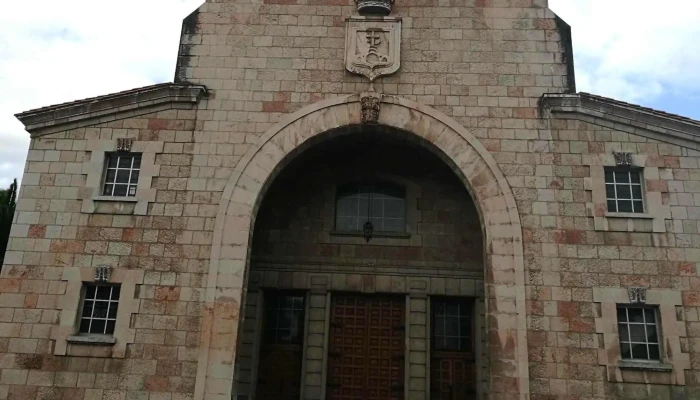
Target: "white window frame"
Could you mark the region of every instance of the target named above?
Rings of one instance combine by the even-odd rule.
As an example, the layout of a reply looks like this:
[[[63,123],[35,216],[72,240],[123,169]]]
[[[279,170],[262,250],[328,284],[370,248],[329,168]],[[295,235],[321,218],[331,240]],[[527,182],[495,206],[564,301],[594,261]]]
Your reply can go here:
[[[107,154],[117,152],[117,137],[112,140],[93,140],[87,141],[87,151],[91,152],[90,159],[82,164],[82,173],[87,175],[85,193],[83,197],[81,212],[86,213],[106,213],[113,214],[146,215],[148,210],[148,204],[155,201],[156,190],[151,187],[152,179],[160,174],[160,166],[155,164],[156,154],[163,152],[164,142],[154,141],[142,141],[134,140],[131,146],[130,153],[141,153],[141,164],[138,182],[135,196],[102,196]]]
[[[118,314],[120,299],[113,300],[114,288],[118,288],[121,296],[121,285],[117,283],[87,282],[84,282],[81,292],[80,308],[77,320],[78,325],[77,334],[80,335],[96,335],[113,336],[114,332],[108,333],[106,331],[107,322],[114,321],[116,331],[116,314],[114,318],[109,318],[109,311],[112,307],[116,307]],[[83,332],[79,329],[85,319],[91,320],[90,327],[92,326],[92,321],[99,320],[105,320],[105,326],[102,333],[90,332],[90,328],[87,332]],[[98,302],[108,302],[108,315],[104,318],[99,318],[94,316],[95,304]],[[105,300],[96,298],[99,287],[110,287],[110,294],[109,299]],[[91,315],[87,318],[83,316],[86,301],[90,301],[93,303]],[[95,293],[92,298],[88,298],[87,295],[88,290],[90,286],[95,286]]]
[[[142,156],[143,154],[131,152],[110,152],[105,154],[105,164],[103,168],[102,188],[101,193],[102,196],[107,196],[125,198],[136,197],[136,190],[138,186],[138,177],[136,182],[132,183],[131,178],[134,171],[138,171],[140,175]],[[129,178],[127,183],[116,183],[117,176],[120,170],[129,170]],[[118,185],[127,185],[127,190],[125,195],[114,195],[115,187]],[[120,168],[119,164],[122,158],[131,157],[131,165],[127,168]],[[115,174],[113,182],[107,182],[107,177],[110,170],[115,169]],[[110,168],[109,163],[113,157],[117,159],[117,167],[113,168]],[[104,194],[106,185],[112,185],[112,194],[106,195]],[[140,160],[138,168],[133,168],[134,160],[138,157]],[[134,193],[130,195],[130,190],[133,186]]]
[[[605,167],[604,170],[605,174],[606,196],[606,205],[611,213],[608,202],[615,201],[615,210],[613,212],[619,212],[619,201],[630,201],[633,211],[630,213],[640,214],[644,214],[646,210],[646,205],[644,199],[644,192],[643,171],[635,168],[621,167]],[[628,186],[630,191],[630,198],[628,199],[619,198],[617,191],[619,186]],[[617,182],[616,179],[618,173],[625,173],[629,179],[629,183]],[[607,190],[608,186],[612,186],[615,193],[614,197],[612,198],[607,195]],[[640,190],[640,197],[635,199],[633,187],[638,186]],[[642,202],[642,207],[641,211],[635,211],[635,202]],[[607,182],[607,172],[611,172],[613,176],[613,182]],[[636,175],[639,179],[639,183],[632,183],[632,175]]]
[[[605,167],[618,167],[613,154],[591,154],[584,157],[583,164],[590,167],[590,177],[584,179],[584,189],[591,192],[591,201],[586,204],[587,215],[594,218],[594,230],[599,231],[650,232],[659,233],[666,233],[666,219],[671,219],[670,205],[664,205],[662,199],[662,193],[658,191],[651,191],[645,181],[662,179],[662,169],[654,166],[647,166],[647,156],[632,154],[632,169],[641,169],[642,181],[642,195],[645,211],[644,213],[610,212],[607,208],[607,198],[605,184]]]
[[[647,289],[645,306],[657,308],[657,325],[661,342],[660,355],[661,361],[641,361],[622,359],[621,354],[617,317],[617,307],[621,305],[632,305],[627,288],[613,288],[595,287],[593,291],[593,300],[596,305],[595,327],[597,334],[602,335],[603,341],[603,348],[598,349],[598,359],[599,365],[606,366],[607,381],[621,383],[647,383],[651,381],[660,383],[678,385],[685,385],[685,370],[691,369],[689,353],[681,343],[687,341],[687,337],[685,321],[678,319],[683,315],[676,312],[676,308],[683,306],[682,297],[680,291],[663,289]]]
[[[642,344],[646,345],[648,358],[644,359],[638,358],[640,359],[634,358],[634,353],[630,350],[632,358],[626,358],[622,357],[622,361],[641,362],[660,362],[663,358],[663,343],[661,335],[661,327],[658,309],[657,307],[645,305],[639,305],[617,304],[617,312],[619,313],[620,309],[624,309],[626,313],[626,321],[621,323],[618,315],[618,332],[621,324],[627,325],[628,333],[628,340],[623,340],[622,334],[618,336],[619,344],[621,348],[624,344]],[[631,325],[642,325],[645,330],[645,342],[633,342],[631,336]],[[643,323],[633,322],[629,321],[629,310],[634,309],[642,310],[644,321]],[[657,342],[655,343],[649,341],[648,326],[653,326],[657,337]],[[650,345],[657,345],[659,358],[651,358],[649,348]],[[654,322],[649,324],[646,320],[646,310],[650,310],[654,316]]]
[[[84,283],[95,283],[95,267],[64,267],[62,274],[62,293],[58,302],[58,308],[60,312],[58,325],[53,325],[51,339],[55,340],[54,355],[66,355],[125,358],[127,345],[135,341],[135,331],[129,327],[131,315],[139,312],[140,300],[134,298],[136,286],[144,283],[144,271],[119,268],[112,268],[107,284],[120,284],[120,297],[115,326],[115,332],[111,335],[85,334],[79,333],[79,322],[81,313]]]

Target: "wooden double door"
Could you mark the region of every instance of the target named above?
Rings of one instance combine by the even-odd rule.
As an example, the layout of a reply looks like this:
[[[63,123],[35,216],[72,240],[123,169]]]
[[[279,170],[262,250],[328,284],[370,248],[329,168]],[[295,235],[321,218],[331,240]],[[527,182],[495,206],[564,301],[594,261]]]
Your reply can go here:
[[[398,400],[404,398],[405,340],[405,297],[355,294],[337,294],[332,297],[329,350],[328,354],[327,399],[332,400]]]
[[[331,298],[329,341],[327,359],[326,400],[400,400],[404,398],[405,357],[406,351],[405,296],[373,295],[334,293]],[[466,298],[436,298],[430,299],[430,400],[463,400],[476,399],[476,373],[473,318],[474,300]],[[302,368],[305,316],[305,294],[292,292],[267,293],[265,300],[265,309],[256,394],[257,400],[299,400],[302,383]]]

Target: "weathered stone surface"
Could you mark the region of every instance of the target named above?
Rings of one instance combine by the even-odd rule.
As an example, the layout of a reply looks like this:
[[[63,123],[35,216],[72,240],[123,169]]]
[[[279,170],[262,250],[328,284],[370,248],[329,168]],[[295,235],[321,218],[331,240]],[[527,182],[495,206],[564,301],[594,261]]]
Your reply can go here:
[[[428,355],[421,321],[428,320],[425,295],[438,294],[483,297],[483,347],[478,372],[493,399],[613,398],[676,399],[700,397],[697,361],[700,242],[700,156],[697,143],[697,123],[586,97],[563,97],[559,104],[540,107],[540,95],[573,90],[567,27],[539,0],[442,2],[438,4],[396,3],[394,13],[402,18],[401,69],[391,76],[377,78],[372,88],[383,96],[377,125],[400,129],[405,139],[430,149],[453,170],[472,199],[485,240],[480,277],[445,278],[442,266],[474,273],[477,268],[444,242],[448,223],[428,221],[440,217],[439,206],[427,199],[408,246],[386,237],[381,244],[396,268],[410,264],[424,270],[417,276],[368,277],[364,271],[319,275],[318,271],[250,270],[252,228],[274,178],[305,150],[363,121],[359,94],[370,90],[366,79],[345,72],[345,19],[355,11],[352,2],[309,4],[297,1],[264,0],[261,4],[207,1],[184,22],[177,79],[207,86],[206,98],[202,89],[181,88],[159,99],[127,94],[64,107],[73,116],[31,114],[32,139],[13,228],[0,280],[0,399],[231,399],[238,334],[248,344],[255,318],[240,307],[258,301],[253,292],[246,294],[245,280],[260,287],[312,287],[313,320],[307,325],[313,350],[306,359],[310,385],[305,398],[322,398],[323,350],[325,290],[410,293],[411,331],[409,398],[426,399]],[[74,296],[63,272],[90,268],[107,264],[124,271],[143,271],[143,280],[133,290],[136,309],[124,328],[132,337],[117,358],[102,346],[66,345],[66,355],[55,355],[60,340],[51,333],[65,319],[66,300]],[[621,371],[608,358],[605,325],[614,329],[609,300],[597,300],[601,289],[622,289],[647,286],[649,293],[671,291],[673,304],[662,305],[673,373]],[[151,162],[140,205],[104,203],[85,208],[100,185],[98,152],[112,151],[118,139],[133,139]],[[615,152],[631,152],[633,163],[643,166],[649,216],[641,219],[607,215],[600,197],[602,169]],[[362,240],[330,240],[326,223],[313,229],[319,234],[306,250],[327,262],[364,259]],[[238,351],[240,369],[253,369],[253,351]],[[285,243],[279,232],[264,228],[268,244]],[[290,253],[274,248],[263,256],[283,258]],[[444,249],[436,253],[412,253],[423,248]]]

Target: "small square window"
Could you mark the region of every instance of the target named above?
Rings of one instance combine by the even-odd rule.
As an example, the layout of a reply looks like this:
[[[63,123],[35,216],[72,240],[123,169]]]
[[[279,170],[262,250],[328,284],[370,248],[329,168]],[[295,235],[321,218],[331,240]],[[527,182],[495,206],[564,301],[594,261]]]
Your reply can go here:
[[[79,333],[90,334],[103,334],[110,335],[114,333],[120,295],[120,285],[98,284],[86,284],[84,287],[81,316],[79,327]]]
[[[113,153],[107,155],[105,177],[104,175],[103,196],[134,197],[136,194],[137,185],[140,172],[141,160],[141,154],[129,153]]]
[[[642,171],[637,169],[605,168],[605,179],[607,206],[608,212],[644,213],[644,209],[642,189]]]
[[[648,307],[618,306],[617,311],[618,329],[621,354],[623,360],[644,361],[661,361],[657,312],[656,308]]]

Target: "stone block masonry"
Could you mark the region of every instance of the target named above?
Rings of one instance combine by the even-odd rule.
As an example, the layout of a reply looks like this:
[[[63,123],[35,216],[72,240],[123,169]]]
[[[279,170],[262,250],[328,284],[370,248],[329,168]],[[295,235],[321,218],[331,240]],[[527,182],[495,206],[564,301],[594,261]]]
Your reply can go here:
[[[369,89],[366,79],[344,71],[345,19],[355,13],[352,1],[267,0],[260,2],[207,1],[184,21],[176,74],[177,82],[27,112],[19,115],[32,136],[22,187],[0,282],[0,399],[229,400],[235,391],[234,365],[239,332],[243,343],[250,343],[252,315],[240,325],[243,304],[258,305],[254,291],[244,297],[250,275],[251,231],[269,185],[294,157],[333,135],[360,125],[359,94]],[[486,342],[479,371],[488,399],[700,399],[698,371],[700,226],[700,148],[697,143],[698,122],[589,95],[574,95],[569,28],[549,10],[544,0],[471,0],[432,2],[396,1],[393,14],[402,19],[401,70],[376,82],[373,88],[383,95],[378,123],[387,131],[400,132],[435,153],[457,176],[474,203],[483,234],[483,292],[483,335]],[[110,347],[71,343],[66,355],[57,355],[56,327],[70,326],[70,281],[63,278],[66,269],[91,270],[109,264],[117,275],[138,272],[131,299],[133,313],[118,322],[126,337],[124,355]],[[645,287],[662,312],[669,344],[661,350],[671,371],[625,370],[610,343],[611,308],[628,287]],[[107,206],[84,209],[86,202],[108,201],[94,197],[98,173],[89,169],[96,152],[108,153],[123,138],[130,138],[152,161],[150,182],[142,181],[144,213],[112,199]],[[609,214],[597,205],[596,182],[613,151],[629,152],[645,163],[644,190],[663,211],[643,218]],[[310,382],[317,386],[304,396],[320,399],[324,367],[313,354],[305,359]],[[463,293],[436,271],[434,279],[415,283],[425,291]],[[421,399],[429,371],[409,365],[406,375],[415,379],[411,398]],[[427,295],[409,297],[408,321],[419,326]],[[373,282],[391,292],[409,292],[410,283],[397,278]],[[327,293],[310,293],[316,326]],[[238,352],[239,374],[254,372],[252,356]],[[357,278],[339,274],[328,281],[331,288],[356,284]],[[435,225],[422,225],[426,241],[440,244]],[[418,333],[408,357],[424,357]],[[541,97],[544,93],[570,93],[562,100]],[[668,301],[658,300],[657,294],[669,292]]]

